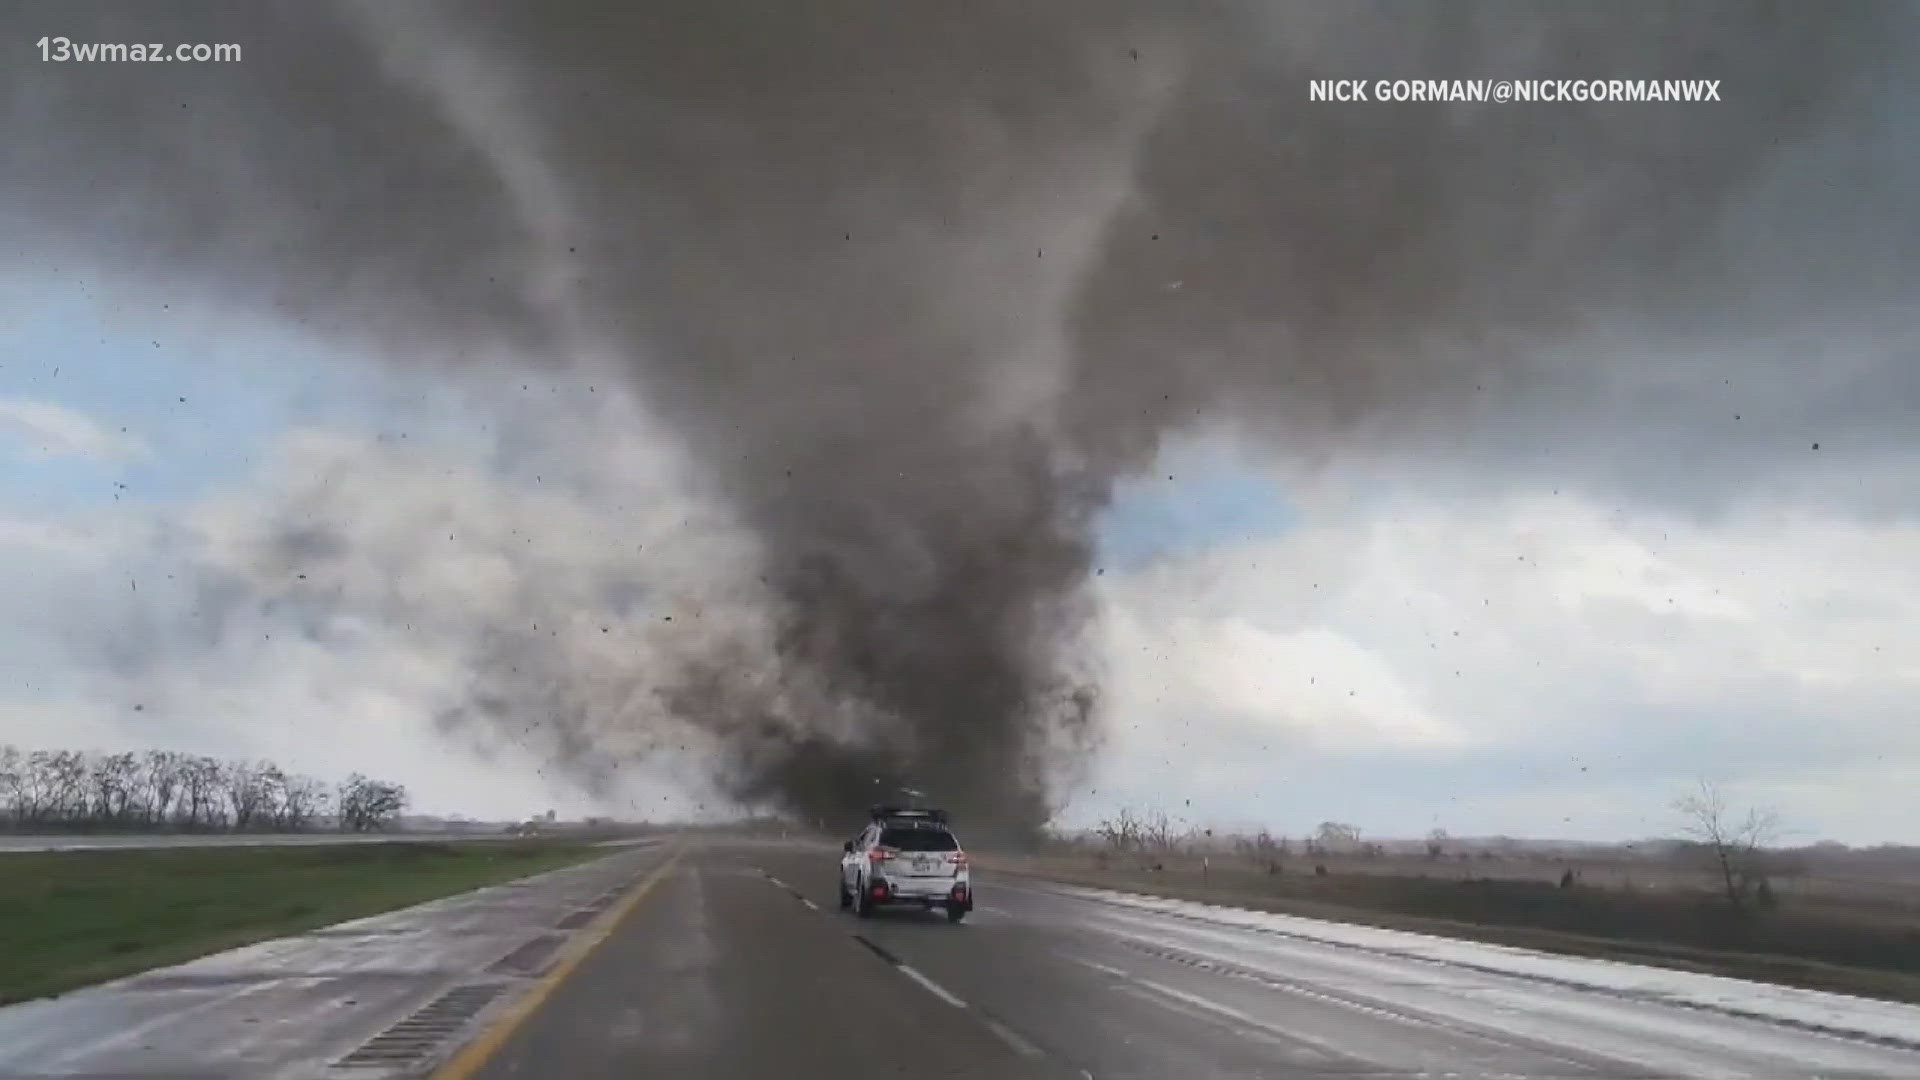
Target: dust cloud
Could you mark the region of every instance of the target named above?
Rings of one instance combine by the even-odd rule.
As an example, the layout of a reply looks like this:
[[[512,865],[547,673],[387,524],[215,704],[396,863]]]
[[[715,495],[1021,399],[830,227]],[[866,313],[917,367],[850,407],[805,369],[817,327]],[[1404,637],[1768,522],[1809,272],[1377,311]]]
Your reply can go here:
[[[512,609],[471,628],[475,694],[444,711],[446,726],[518,724],[531,713],[556,726],[553,753],[591,783],[670,725],[707,738],[715,777],[734,798],[833,821],[903,784],[924,790],[981,825],[1018,832],[1045,821],[1101,731],[1100,672],[1081,647],[1099,516],[1115,481],[1145,470],[1168,435],[1222,422],[1305,459],[1498,419],[1504,389],[1583,384],[1601,375],[1544,360],[1559,342],[1620,326],[1680,338],[1876,308],[1910,293],[1913,226],[1876,123],[1908,77],[1895,62],[1914,19],[1898,5],[1643,5],[1625,9],[1251,4],[708,3],[26,6],[7,17],[16,37],[57,29],[75,40],[240,42],[245,60],[227,65],[17,65],[5,78],[4,220],[21,259],[81,258],[131,281],[155,280],[459,377],[464,356],[624,376],[750,547],[731,606],[636,639],[634,655],[597,660],[509,631],[540,616]],[[1723,82],[1719,105],[1310,104],[1309,78],[1713,78]],[[352,560],[355,533],[288,503],[285,544]],[[596,580],[610,610],[628,585],[614,562]]]

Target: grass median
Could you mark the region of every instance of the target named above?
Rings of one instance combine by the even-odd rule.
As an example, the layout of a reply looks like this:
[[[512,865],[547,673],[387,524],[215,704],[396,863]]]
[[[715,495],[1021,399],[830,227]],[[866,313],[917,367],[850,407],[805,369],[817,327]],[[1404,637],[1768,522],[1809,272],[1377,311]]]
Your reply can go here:
[[[35,998],[274,937],[283,936],[577,863],[607,852],[582,842],[522,841],[367,843],[301,847],[197,848],[0,854],[0,1004]]]

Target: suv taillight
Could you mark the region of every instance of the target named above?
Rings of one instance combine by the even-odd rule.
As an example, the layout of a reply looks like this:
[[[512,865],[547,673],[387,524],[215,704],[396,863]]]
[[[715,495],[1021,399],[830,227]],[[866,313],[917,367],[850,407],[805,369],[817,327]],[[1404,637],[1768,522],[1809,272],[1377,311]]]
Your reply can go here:
[[[968,865],[968,856],[962,851],[956,851],[948,854],[948,861],[958,867],[964,867]]]
[[[868,852],[868,857],[871,862],[877,863],[893,859],[897,853],[892,849],[880,847],[876,847]]]

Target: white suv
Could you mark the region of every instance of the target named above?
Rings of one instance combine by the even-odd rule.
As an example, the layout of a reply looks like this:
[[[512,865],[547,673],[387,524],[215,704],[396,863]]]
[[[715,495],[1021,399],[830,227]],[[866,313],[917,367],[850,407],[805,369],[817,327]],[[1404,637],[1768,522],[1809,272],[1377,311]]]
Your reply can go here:
[[[870,824],[861,834],[843,845],[838,892],[841,909],[852,908],[862,917],[868,917],[879,905],[912,904],[928,909],[943,907],[950,922],[959,922],[974,906],[968,859],[940,811],[876,807]]]

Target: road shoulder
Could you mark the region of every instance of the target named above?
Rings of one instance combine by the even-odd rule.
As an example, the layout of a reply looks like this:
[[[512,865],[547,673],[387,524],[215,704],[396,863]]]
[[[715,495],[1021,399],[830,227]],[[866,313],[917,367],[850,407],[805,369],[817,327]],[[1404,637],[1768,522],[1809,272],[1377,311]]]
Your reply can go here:
[[[447,1050],[482,1013],[501,1007],[553,965],[566,942],[662,859],[658,848],[625,849],[577,866],[240,948],[48,999],[0,1008],[0,1077],[78,1074],[126,1076],[237,1075],[263,1078],[312,1076],[354,1057],[352,1076],[368,1080],[415,1073]]]

